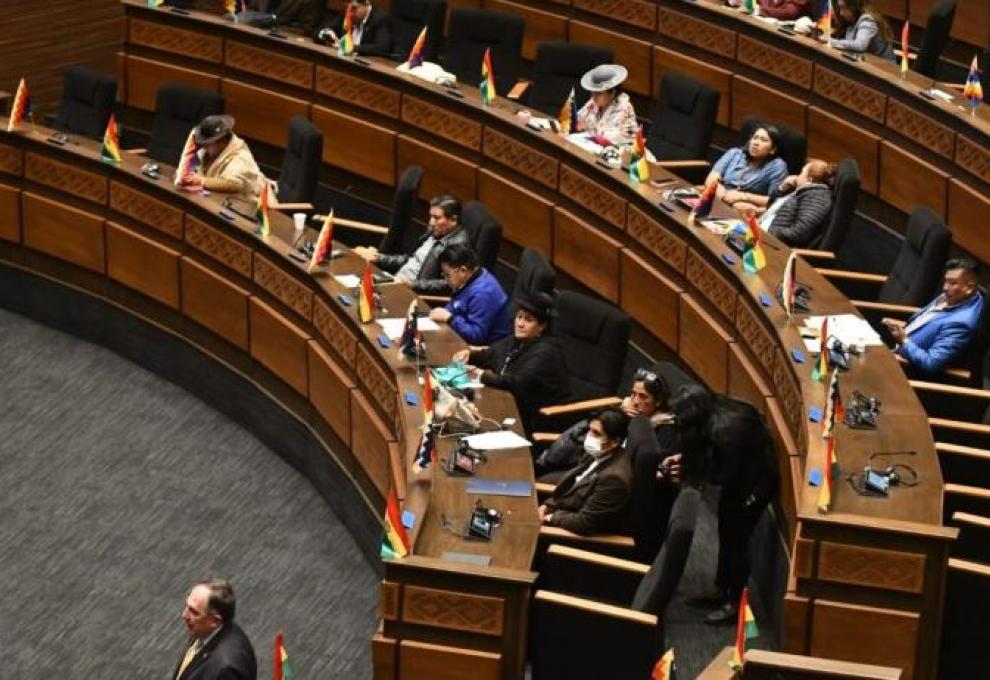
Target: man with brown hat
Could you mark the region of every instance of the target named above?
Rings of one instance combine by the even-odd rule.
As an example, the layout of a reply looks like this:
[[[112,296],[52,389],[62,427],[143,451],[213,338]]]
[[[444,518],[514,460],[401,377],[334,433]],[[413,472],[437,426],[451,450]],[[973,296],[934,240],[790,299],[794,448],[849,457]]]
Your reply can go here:
[[[261,182],[266,181],[244,140],[233,133],[235,119],[227,115],[209,115],[193,130],[194,141],[197,146],[200,165],[198,170],[183,177],[179,184],[190,190],[204,189],[218,193],[228,193],[247,201],[256,201],[260,192]]]

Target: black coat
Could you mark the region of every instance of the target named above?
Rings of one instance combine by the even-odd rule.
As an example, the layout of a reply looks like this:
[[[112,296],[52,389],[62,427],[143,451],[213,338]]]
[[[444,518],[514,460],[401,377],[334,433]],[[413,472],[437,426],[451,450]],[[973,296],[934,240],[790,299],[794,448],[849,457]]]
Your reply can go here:
[[[372,56],[391,57],[393,46],[392,30],[390,17],[379,8],[373,7],[363,29],[361,43],[354,48],[354,53],[363,56]],[[322,43],[318,36],[322,29],[329,28],[340,38],[343,33],[343,14],[337,13],[331,13],[329,10],[313,29],[311,33],[314,40]]]
[[[595,460],[588,454],[562,479],[546,502],[547,510],[553,514],[548,522],[549,526],[557,526],[581,535],[619,531],[625,528],[632,488],[633,473],[629,453],[620,448],[580,481],[575,481]]]
[[[553,338],[544,336],[521,342],[510,335],[482,350],[471,353],[469,363],[483,369],[481,381],[486,386],[508,391],[513,395],[526,433],[535,431],[543,420],[538,412],[541,407],[569,402],[570,393],[568,378],[561,350]]]
[[[257,680],[257,666],[253,648],[248,638],[235,622],[223,626],[220,630],[194,657],[181,676],[176,677],[184,651],[171,677],[175,680]]]
[[[794,195],[782,205],[773,219],[769,231],[773,235],[792,248],[814,248],[818,246],[823,236],[832,208],[832,190],[825,184],[812,183],[795,190]],[[783,197],[776,200],[785,200]]]
[[[711,466],[708,477],[709,481],[722,486],[721,502],[745,507],[771,499],[778,489],[779,475],[774,446],[763,416],[749,403],[725,397],[716,397],[714,411],[709,422],[709,438],[711,449]]]
[[[470,246],[469,235],[465,227],[459,226],[457,228],[435,243],[423,262],[418,276],[411,286],[414,291],[421,294],[433,294],[448,295],[452,292],[448,283],[442,276],[439,260],[439,255],[447,246],[457,243]],[[379,254],[376,264],[382,269],[391,273],[395,273],[405,265],[412,255],[430,236],[428,231],[417,241],[412,253],[402,254]]]

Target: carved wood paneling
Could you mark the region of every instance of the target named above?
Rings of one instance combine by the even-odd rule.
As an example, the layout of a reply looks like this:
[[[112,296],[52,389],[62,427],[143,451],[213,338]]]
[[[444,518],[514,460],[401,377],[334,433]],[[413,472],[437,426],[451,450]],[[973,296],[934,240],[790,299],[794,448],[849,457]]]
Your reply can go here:
[[[878,122],[883,122],[884,117],[886,96],[870,86],[845,77],[818,64],[814,71],[814,92],[842,106]]]
[[[107,179],[97,174],[82,170],[72,165],[51,159],[28,151],[25,156],[25,177],[33,181],[50,187],[67,194],[72,195],[102,205],[107,204],[108,184]]]
[[[23,172],[23,151],[19,148],[10,145],[0,144],[0,172],[20,176]]]
[[[254,258],[254,281],[286,306],[308,321],[312,318],[313,293],[309,287],[286,272],[268,258],[256,254]]]
[[[736,35],[733,31],[719,27],[707,22],[667,8],[660,7],[658,13],[658,32],[663,35],[730,59],[734,59],[736,52]]]
[[[183,213],[180,209],[153,198],[142,192],[113,180],[110,185],[110,208],[126,215],[145,225],[181,240],[183,232]]]
[[[444,108],[407,95],[402,98],[402,120],[437,136],[474,151],[481,151],[481,124],[471,118],[459,115],[449,111]]]
[[[561,165],[559,188],[560,193],[576,202],[583,208],[609,222],[619,229],[623,229],[625,223],[626,201],[618,195],[602,188],[600,184],[584,176],[580,173],[566,165]]]
[[[198,219],[186,215],[185,224],[185,239],[188,244],[245,277],[250,279],[252,275],[252,250],[249,246],[242,244]]]
[[[735,318],[737,293],[735,286],[714,267],[702,258],[696,251],[690,250],[687,256],[685,271],[686,278],[701,294],[698,298],[705,298],[732,323]]]
[[[948,159],[952,159],[955,145],[955,134],[953,130],[920,113],[909,106],[893,98],[888,98],[886,123],[888,127],[917,143]]]
[[[359,380],[382,413],[387,416],[389,425],[396,423],[398,391],[393,379],[394,375],[386,372],[379,364],[367,348],[362,345],[357,348],[355,360],[355,371]]]
[[[770,374],[777,345],[772,334],[761,320],[762,315],[755,311],[752,305],[746,303],[745,298],[739,295],[736,316],[736,327],[739,333],[739,338],[745,344],[767,374]]]
[[[666,264],[682,275],[685,269],[687,254],[687,244],[659,222],[651,218],[638,208],[628,205],[626,229],[630,236],[659,258]]]
[[[926,558],[925,554],[911,553],[828,542],[822,541],[819,550],[818,575],[819,580],[913,593],[921,593],[923,589]]]
[[[502,634],[504,626],[505,602],[503,598],[493,597],[434,589],[411,585],[405,585],[402,590],[402,618],[405,623],[414,623],[443,628],[498,636]]]
[[[794,551],[793,566],[795,577],[808,579],[813,576],[814,560],[815,541],[803,538],[796,538],[794,544]]]
[[[379,615],[386,620],[391,621],[397,620],[399,615],[399,601],[401,585],[398,583],[383,580],[380,584]]]
[[[811,89],[813,65],[810,60],[800,58],[790,52],[772,47],[765,41],[757,40],[741,34],[738,39],[737,60],[759,70],[763,71],[802,88]]]
[[[219,37],[149,21],[131,18],[129,22],[129,43],[177,54],[182,56],[219,64],[223,59],[223,40]]]
[[[315,88],[318,93],[378,113],[397,119],[400,113],[400,96],[399,91],[322,66],[317,66]]]
[[[313,62],[275,53],[266,48],[256,47],[239,42],[228,40],[226,44],[225,64],[233,68],[287,84],[309,89],[313,88],[313,75],[314,67]]]
[[[357,337],[351,330],[350,324],[344,320],[322,299],[318,297],[314,299],[313,316],[313,325],[316,330],[344,362],[348,367],[353,368],[355,364],[356,347]]]
[[[642,0],[574,0],[573,4],[575,8],[606,17],[616,21],[652,31],[656,25],[657,5],[653,2],[646,2]]]
[[[957,135],[955,161],[958,166],[987,182],[990,182],[990,148],[974,141],[962,135]]]
[[[484,131],[484,155],[496,160],[517,172],[544,185],[552,190],[557,188],[559,161],[552,157],[537,151],[528,145],[496,131],[487,126]]]
[[[804,431],[804,422],[803,399],[799,384],[793,374],[789,369],[789,360],[782,351],[777,350],[773,366],[773,390],[776,396],[799,454],[805,454],[806,433]]]

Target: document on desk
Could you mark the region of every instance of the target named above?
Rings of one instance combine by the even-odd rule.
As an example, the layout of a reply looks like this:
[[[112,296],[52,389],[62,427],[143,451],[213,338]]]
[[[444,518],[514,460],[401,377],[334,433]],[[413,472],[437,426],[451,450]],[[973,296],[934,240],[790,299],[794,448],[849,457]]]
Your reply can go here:
[[[383,318],[375,320],[382,328],[387,337],[392,340],[400,339],[405,324],[406,318]],[[426,317],[419,317],[417,320],[417,327],[420,332],[425,332],[436,331],[440,329],[439,325],[432,320]]]
[[[496,430],[498,431],[488,432],[467,436],[465,440],[470,448],[481,451],[486,451],[527,447],[531,446],[531,442],[523,437],[510,430]]]
[[[861,347],[882,345],[883,343],[880,337],[867,321],[852,314],[828,315],[828,331],[830,336],[836,338],[845,345],[855,345]],[[805,322],[806,327],[819,333],[825,316],[809,316]]]
[[[343,275],[335,275],[334,278],[338,283],[347,288],[357,288],[361,283],[361,279],[359,276],[351,274],[347,274]]]
[[[525,480],[502,480],[478,478],[469,478],[466,485],[466,493],[474,495],[489,495],[519,497],[528,497],[532,495],[533,489],[533,484]]]

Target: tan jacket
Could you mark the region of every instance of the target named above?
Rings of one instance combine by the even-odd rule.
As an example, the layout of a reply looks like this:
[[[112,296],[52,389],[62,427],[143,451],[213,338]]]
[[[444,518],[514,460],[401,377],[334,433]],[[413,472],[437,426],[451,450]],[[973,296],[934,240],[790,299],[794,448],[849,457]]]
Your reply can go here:
[[[222,152],[211,163],[202,165],[203,186],[210,191],[234,194],[245,201],[257,201],[260,191],[261,182],[265,180],[246,143],[233,133],[229,142]],[[200,151],[200,160],[203,160],[203,151]]]

